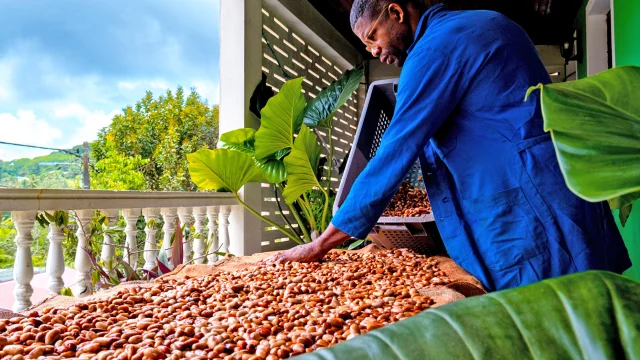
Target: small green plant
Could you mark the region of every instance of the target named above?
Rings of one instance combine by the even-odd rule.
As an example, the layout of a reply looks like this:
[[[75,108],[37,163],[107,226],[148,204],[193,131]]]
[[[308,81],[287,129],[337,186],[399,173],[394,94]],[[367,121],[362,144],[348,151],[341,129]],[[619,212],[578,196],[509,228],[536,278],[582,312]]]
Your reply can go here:
[[[72,291],[71,288],[67,287],[64,287],[61,291],[61,295],[63,296],[67,296],[72,297],[74,296]]]
[[[150,280],[172,271],[178,266],[183,264],[183,246],[191,234],[190,229],[180,225],[179,219],[173,236],[171,246],[171,256],[167,257],[165,250],[160,250],[157,259],[157,266],[150,270],[138,267],[137,269],[123,259],[123,251],[126,245],[110,244],[116,248],[116,256],[104,259],[96,255],[105,244],[103,240],[105,233],[113,237],[121,235],[124,228],[108,226],[107,218],[96,211],[88,227],[90,232],[85,235],[87,239],[87,248],[82,249],[90,259],[92,264],[92,269],[90,273],[93,288],[97,290],[111,288],[124,282],[142,280]],[[39,213],[35,219],[44,229],[53,223],[64,231],[66,242],[77,245],[78,241],[75,230],[79,227],[84,228],[65,211],[56,211],[52,213],[46,212]],[[158,220],[152,219],[144,225],[156,229],[159,225]],[[63,295],[73,296],[70,287],[63,289]],[[231,254],[221,253],[218,249],[212,252],[220,256],[228,256]],[[144,253],[145,250],[136,250],[129,253]],[[207,256],[211,247],[209,246],[206,251]],[[193,237],[202,236],[196,233]]]
[[[232,131],[221,135],[217,150],[206,149],[187,155],[191,178],[199,189],[233,193],[238,202],[259,218],[299,244],[310,242],[318,234],[325,231],[330,221],[330,206],[332,201],[331,176],[333,165],[333,140],[332,135],[334,114],[343,106],[358,87],[363,77],[363,67],[359,66],[349,71],[321,92],[308,105],[302,90],[302,78],[287,81],[276,95],[270,99],[261,111],[261,127],[257,130],[246,128]],[[242,201],[238,193],[244,185],[252,182],[267,182],[275,186],[277,200],[279,190],[303,233],[299,235],[292,226],[283,227],[266,218]],[[322,145],[318,141],[318,137],[313,131],[318,128],[326,129],[329,149],[325,181],[319,172]]]

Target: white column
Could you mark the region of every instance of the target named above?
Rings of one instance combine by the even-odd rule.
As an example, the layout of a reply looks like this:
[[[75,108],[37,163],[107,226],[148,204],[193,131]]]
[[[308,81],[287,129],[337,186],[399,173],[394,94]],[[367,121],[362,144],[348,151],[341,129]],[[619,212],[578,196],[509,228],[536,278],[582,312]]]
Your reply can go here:
[[[208,228],[208,242],[210,245],[208,259],[208,264],[214,264],[218,260],[218,256],[212,252],[219,250],[218,249],[219,245],[218,244],[217,224],[218,218],[218,206],[207,206]]]
[[[64,282],[62,278],[65,269],[62,242],[65,236],[63,231],[63,227],[58,226],[54,223],[50,223],[48,236],[49,242],[49,250],[47,256],[46,267],[46,271],[48,275],[48,289],[50,293],[60,294],[61,291],[64,286]]]
[[[103,242],[101,254],[101,260],[107,264],[110,259],[115,259],[116,254],[115,250],[114,241],[110,234],[105,233],[103,236]],[[117,219],[119,214],[119,210],[102,210],[101,214],[106,217],[107,221],[107,226],[112,227],[115,223]]]
[[[221,206],[220,210],[219,219],[219,233],[220,241],[222,245],[221,252],[229,253],[230,249],[229,226],[230,224],[229,219],[231,212],[231,206]]]
[[[75,260],[76,279],[76,283],[72,289],[73,293],[76,297],[83,297],[91,295],[92,291],[91,275],[92,263],[86,251],[89,247],[90,223],[93,216],[93,210],[74,211],[78,228],[76,234],[78,241]]]
[[[226,0],[220,2],[220,11],[222,15],[220,21],[220,67],[225,70],[220,73],[220,117],[219,126],[221,134],[236,129],[246,127],[258,128],[259,122],[251,114],[249,108],[250,99],[255,88],[261,80],[263,51],[261,39],[262,27],[262,1],[254,0]],[[261,251],[261,239],[263,226],[258,218],[242,207],[234,207],[231,226],[232,250],[235,255],[249,255]],[[248,184],[240,191],[240,195],[244,202],[260,213],[262,204],[261,185],[256,183]]]
[[[585,56],[587,63],[588,76],[597,74],[608,69],[608,52],[607,47],[608,35],[606,19],[606,15],[611,9],[612,0],[590,0],[587,5],[586,10],[586,34],[587,44],[585,44],[586,52]],[[612,40],[612,44],[616,42]]]
[[[192,208],[190,207],[178,208],[178,215],[180,222],[181,226],[185,227],[185,233],[182,234],[185,235],[187,229],[191,227],[192,221],[192,216],[191,218]],[[183,262],[184,264],[188,263],[191,259],[191,243],[192,239],[188,239],[184,236],[183,243]]]
[[[156,258],[158,254],[158,249],[156,235],[158,229],[157,227],[158,217],[160,214],[160,208],[153,208],[151,209],[143,209],[143,215],[146,223],[145,230],[146,236],[144,250],[144,258],[145,260],[144,269],[151,270],[156,266]]]
[[[204,219],[206,215],[207,207],[194,207],[193,210],[194,222],[194,226],[197,237],[193,237],[194,264],[203,264],[205,260],[204,255],[205,250],[204,229]]]
[[[164,222],[163,231],[163,241],[162,248],[165,252],[168,259],[171,256],[172,250],[171,244],[176,228],[175,220],[177,216],[177,208],[162,208],[161,213]]]
[[[14,277],[16,284],[14,288],[14,296],[15,300],[12,311],[19,312],[24,310],[32,305],[31,298],[33,291],[31,284],[34,274],[31,253],[31,248],[33,240],[32,232],[37,213],[33,211],[27,212],[12,212],[12,220],[17,231],[17,235],[15,241],[17,249],[14,266]]]
[[[124,256],[123,260],[127,262],[133,269],[137,269],[138,253],[138,248],[137,244],[136,237],[138,231],[136,225],[141,213],[141,209],[124,209],[123,213],[126,223],[125,231],[126,237],[126,243],[124,251]]]

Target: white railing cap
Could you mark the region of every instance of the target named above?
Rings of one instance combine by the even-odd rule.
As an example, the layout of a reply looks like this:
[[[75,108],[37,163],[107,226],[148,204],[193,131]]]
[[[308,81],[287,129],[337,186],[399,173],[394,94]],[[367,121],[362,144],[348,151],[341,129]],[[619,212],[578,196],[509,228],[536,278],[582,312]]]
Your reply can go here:
[[[158,192],[124,191],[74,190],[39,189],[0,189],[0,212],[5,211],[81,210],[106,209],[145,208],[180,207],[225,206],[239,204],[233,194],[229,193],[201,192]]]

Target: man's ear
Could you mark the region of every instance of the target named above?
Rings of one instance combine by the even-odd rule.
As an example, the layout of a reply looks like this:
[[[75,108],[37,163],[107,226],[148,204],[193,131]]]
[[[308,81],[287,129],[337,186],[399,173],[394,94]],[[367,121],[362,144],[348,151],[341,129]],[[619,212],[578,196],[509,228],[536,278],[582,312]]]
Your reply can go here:
[[[405,11],[400,5],[396,3],[393,3],[388,6],[388,9],[390,14],[390,18],[394,21],[399,23],[403,23],[405,19]]]

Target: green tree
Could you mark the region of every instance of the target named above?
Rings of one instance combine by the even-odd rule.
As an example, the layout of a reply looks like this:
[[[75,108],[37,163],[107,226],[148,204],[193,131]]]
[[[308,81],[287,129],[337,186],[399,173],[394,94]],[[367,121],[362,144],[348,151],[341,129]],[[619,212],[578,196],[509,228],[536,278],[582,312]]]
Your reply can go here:
[[[170,90],[156,99],[150,91],[134,106],[128,106],[119,114],[114,117],[111,124],[100,132],[97,140],[92,145],[92,158],[97,161],[92,171],[92,188],[101,189],[170,191],[194,191],[196,188],[189,175],[186,155],[204,147],[214,149],[218,139],[218,126],[219,110],[218,106],[209,106],[193,88],[187,96],[180,86],[174,93]]]

